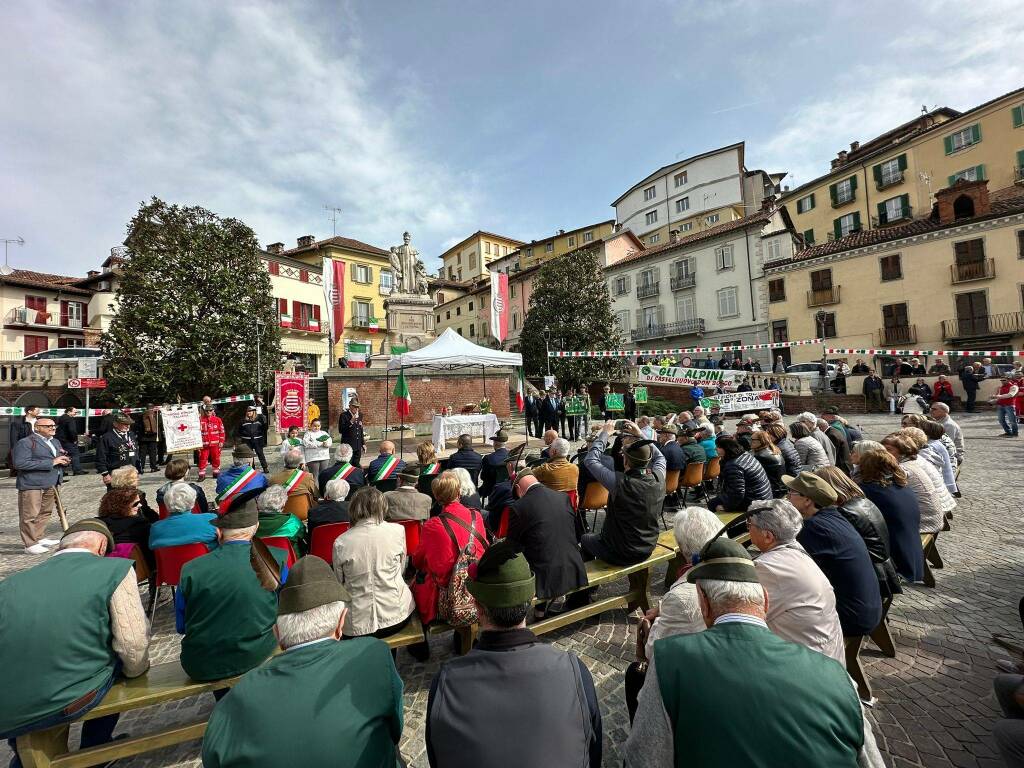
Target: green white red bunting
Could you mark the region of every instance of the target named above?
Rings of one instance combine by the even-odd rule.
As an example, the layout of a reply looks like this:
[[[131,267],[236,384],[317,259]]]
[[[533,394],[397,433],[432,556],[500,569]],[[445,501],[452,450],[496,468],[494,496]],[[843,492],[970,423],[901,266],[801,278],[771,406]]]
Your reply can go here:
[[[142,407],[127,407],[123,408],[91,408],[87,410],[90,417],[103,416],[118,412],[132,414],[145,412],[148,408]],[[210,400],[214,404],[219,404],[254,400],[254,396],[250,394],[244,395],[234,395]],[[25,407],[0,407],[0,416],[25,416]],[[38,415],[57,417],[64,413],[64,408],[38,408]],[[202,405],[201,401],[191,403],[169,403],[164,405],[179,408]],[[79,409],[81,416],[86,415],[85,409]]]
[[[667,355],[754,350],[777,349],[822,344],[823,339],[809,339],[807,340],[761,344],[702,347],[651,349],[576,351],[554,351],[547,353],[550,358],[606,358]]]
[[[833,354],[886,355],[904,357],[935,357],[939,356],[954,357],[992,357],[1005,356],[1010,357],[1015,356],[1019,357],[1024,356],[1024,350],[909,350],[887,349],[860,349],[826,348],[825,353]]]

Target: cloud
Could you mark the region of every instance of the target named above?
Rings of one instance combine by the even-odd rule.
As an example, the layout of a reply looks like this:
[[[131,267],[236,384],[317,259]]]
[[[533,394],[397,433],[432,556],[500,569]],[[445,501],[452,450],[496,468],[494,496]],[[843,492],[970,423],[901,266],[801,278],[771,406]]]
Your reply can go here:
[[[345,8],[324,11],[277,5],[192,3],[110,6],[40,2],[0,10],[0,25],[17,45],[0,49],[0,66],[11,91],[5,100],[12,109],[0,123],[0,161],[9,182],[0,219],[1,231],[24,235],[28,243],[19,256],[46,262],[53,271],[80,272],[101,262],[107,248],[123,239],[125,225],[141,201],[154,194],[174,202],[203,205],[222,215],[238,217],[254,228],[262,243],[332,233],[325,204],[341,207],[338,232],[382,246],[398,243],[406,228],[423,251],[475,218],[481,187],[475,175],[419,153],[415,115],[429,105],[413,79],[380,83],[372,59],[361,46],[357,19]]]

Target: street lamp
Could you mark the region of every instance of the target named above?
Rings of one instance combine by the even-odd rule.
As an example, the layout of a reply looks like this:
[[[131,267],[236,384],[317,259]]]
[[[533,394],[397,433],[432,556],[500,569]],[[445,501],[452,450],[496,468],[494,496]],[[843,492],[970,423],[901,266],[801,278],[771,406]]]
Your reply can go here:
[[[827,319],[826,311],[820,310],[815,315],[818,327],[819,336],[822,340],[822,353],[821,368],[819,374],[821,378],[821,390],[824,391],[828,386],[828,381],[827,358],[825,342],[825,323]]]
[[[550,328],[546,325],[543,330],[543,334],[545,343],[547,366],[547,376],[551,377],[550,351],[549,345],[551,334]]]

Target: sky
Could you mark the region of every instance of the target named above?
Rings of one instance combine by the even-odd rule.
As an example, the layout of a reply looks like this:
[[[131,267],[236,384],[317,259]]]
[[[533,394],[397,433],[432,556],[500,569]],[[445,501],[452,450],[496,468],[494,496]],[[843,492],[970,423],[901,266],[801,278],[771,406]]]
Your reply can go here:
[[[327,206],[340,208],[336,233],[384,247],[400,244],[406,229],[432,273],[442,252],[479,228],[527,241],[615,217],[611,201],[657,167],[743,139],[748,167],[790,173],[784,183],[797,186],[825,172],[837,151],[915,117],[923,106],[965,109],[1024,85],[1024,17],[1017,0],[837,2],[726,0],[518,0],[512,3],[403,0],[283,3],[5,0],[0,13],[0,239],[24,238],[26,244],[9,248],[10,266],[69,275],[96,268],[125,236],[127,221],[149,197],[205,208],[251,225],[262,245],[335,232]]]

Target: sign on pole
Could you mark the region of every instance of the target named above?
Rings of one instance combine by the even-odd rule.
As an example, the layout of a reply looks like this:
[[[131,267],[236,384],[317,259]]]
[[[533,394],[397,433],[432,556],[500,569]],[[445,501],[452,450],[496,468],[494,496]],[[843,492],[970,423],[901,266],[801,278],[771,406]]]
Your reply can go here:
[[[605,395],[605,410],[611,412],[625,411],[624,396],[622,393],[610,393]]]
[[[92,357],[90,358],[79,358],[77,361],[77,368],[78,378],[83,379],[94,379],[98,378],[98,358]]]
[[[165,406],[161,408],[161,412],[167,453],[196,450],[202,448],[202,438],[198,408],[196,404],[184,406]]]
[[[69,389],[104,389],[107,385],[107,380],[100,378],[73,378],[68,380],[67,385]]]
[[[648,392],[646,387],[639,386],[634,388],[634,396],[636,404],[646,404],[648,401]]]

